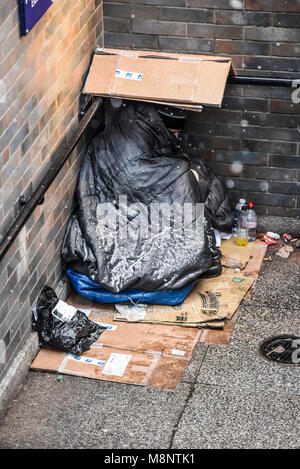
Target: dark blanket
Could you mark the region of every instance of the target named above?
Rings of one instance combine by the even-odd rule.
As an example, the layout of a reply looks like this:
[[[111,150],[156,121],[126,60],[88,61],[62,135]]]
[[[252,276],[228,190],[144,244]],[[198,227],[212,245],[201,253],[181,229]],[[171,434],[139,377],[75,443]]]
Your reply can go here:
[[[105,112],[105,129],[92,142],[83,162],[75,194],[75,210],[68,225],[62,248],[62,256],[68,267],[85,274],[100,285],[115,293],[130,287],[148,291],[177,289],[196,279],[212,265],[212,256],[210,251],[212,226],[223,230],[230,229],[233,221],[228,201],[221,183],[201,161],[191,159],[181,150],[175,137],[165,126],[153,105],[139,102],[123,102],[119,100],[107,100]]]

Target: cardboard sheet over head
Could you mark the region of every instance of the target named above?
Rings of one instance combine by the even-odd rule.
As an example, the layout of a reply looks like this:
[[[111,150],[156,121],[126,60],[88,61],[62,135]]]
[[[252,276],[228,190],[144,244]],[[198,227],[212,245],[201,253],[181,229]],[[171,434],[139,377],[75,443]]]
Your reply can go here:
[[[233,68],[231,59],[224,57],[184,54],[161,53],[155,52],[121,50],[115,49],[103,49],[95,55],[84,88],[84,93],[109,97],[115,97],[168,104],[181,105],[193,109],[202,108],[202,105],[221,107],[223,97],[227,79],[229,73],[235,73]]]

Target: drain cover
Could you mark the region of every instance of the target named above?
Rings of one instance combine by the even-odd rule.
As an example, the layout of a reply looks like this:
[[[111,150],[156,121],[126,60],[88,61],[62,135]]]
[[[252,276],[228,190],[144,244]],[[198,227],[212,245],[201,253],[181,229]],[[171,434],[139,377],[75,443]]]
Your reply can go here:
[[[289,364],[300,365],[300,337],[291,335],[283,335],[279,336],[272,337],[266,340],[261,344],[260,349],[262,355],[272,361],[283,364]]]

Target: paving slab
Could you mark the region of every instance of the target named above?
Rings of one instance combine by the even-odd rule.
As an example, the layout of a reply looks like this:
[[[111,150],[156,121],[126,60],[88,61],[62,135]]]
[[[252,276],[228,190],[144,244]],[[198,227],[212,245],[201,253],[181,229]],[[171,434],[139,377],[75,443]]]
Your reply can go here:
[[[194,350],[192,359],[185,370],[183,375],[181,381],[182,382],[194,383],[202,365],[204,358],[209,346],[204,343],[198,343],[195,348]]]
[[[210,345],[197,378],[197,383],[208,384],[215,386],[222,386],[232,389],[242,389],[255,392],[259,391],[270,391],[277,392],[281,394],[300,395],[300,365],[288,365],[273,363],[260,354],[259,347],[263,340],[274,335],[288,334],[292,333],[300,336],[300,316],[293,321],[289,321],[273,324],[265,322],[258,322],[253,325],[237,323],[229,346],[218,346]]]
[[[282,323],[290,323],[290,328],[292,332],[293,329],[293,324],[296,323],[297,324],[300,319],[300,305],[293,308],[289,308],[287,309],[279,305],[275,307],[273,306],[267,306],[256,304],[251,303],[243,301],[240,306],[238,310],[237,317],[237,322],[242,325],[252,326],[258,323],[262,325],[267,324],[271,324],[276,325],[280,328]]]
[[[270,392],[253,393],[239,389],[232,389],[216,386],[197,385],[186,407],[176,433],[173,443],[173,449],[222,448],[231,448],[235,449],[242,448],[300,448],[300,401],[298,397],[274,394]]]
[[[93,380],[69,376],[64,376],[63,381],[59,383],[55,374],[41,373],[31,371],[21,393],[12,404],[0,428],[0,448],[155,448],[168,448],[172,437],[173,428],[176,424],[183,409],[191,387],[186,383],[181,383],[175,392],[171,391]]]
[[[262,269],[256,283],[254,292],[244,301],[249,304],[257,304],[272,307],[279,307],[289,309],[300,308],[300,249],[295,250],[288,259],[282,259],[275,254],[284,243],[280,242],[278,245],[270,246],[265,257],[271,257],[273,261],[264,261]]]

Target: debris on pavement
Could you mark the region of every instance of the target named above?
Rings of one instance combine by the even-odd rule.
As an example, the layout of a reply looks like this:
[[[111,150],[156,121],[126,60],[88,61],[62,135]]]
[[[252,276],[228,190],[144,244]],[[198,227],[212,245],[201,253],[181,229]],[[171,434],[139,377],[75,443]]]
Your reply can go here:
[[[272,238],[265,235],[261,238],[268,246],[270,245],[277,244],[277,241],[276,241]]]
[[[88,319],[87,315],[72,306],[59,299],[52,288],[45,286],[42,291],[39,297],[33,312],[35,321],[34,328],[38,333],[39,339],[42,345],[48,345],[53,347],[70,353],[79,354],[89,350],[91,346],[106,329]]]
[[[272,238],[276,240],[279,240],[280,239],[280,235],[276,233],[269,231],[266,234],[266,236]]]
[[[290,242],[292,240],[292,236],[290,234],[286,233],[284,235],[283,233],[283,238],[285,242],[286,243]]]
[[[293,251],[293,247],[288,245],[283,245],[276,253],[276,255],[282,258],[288,258]]]

